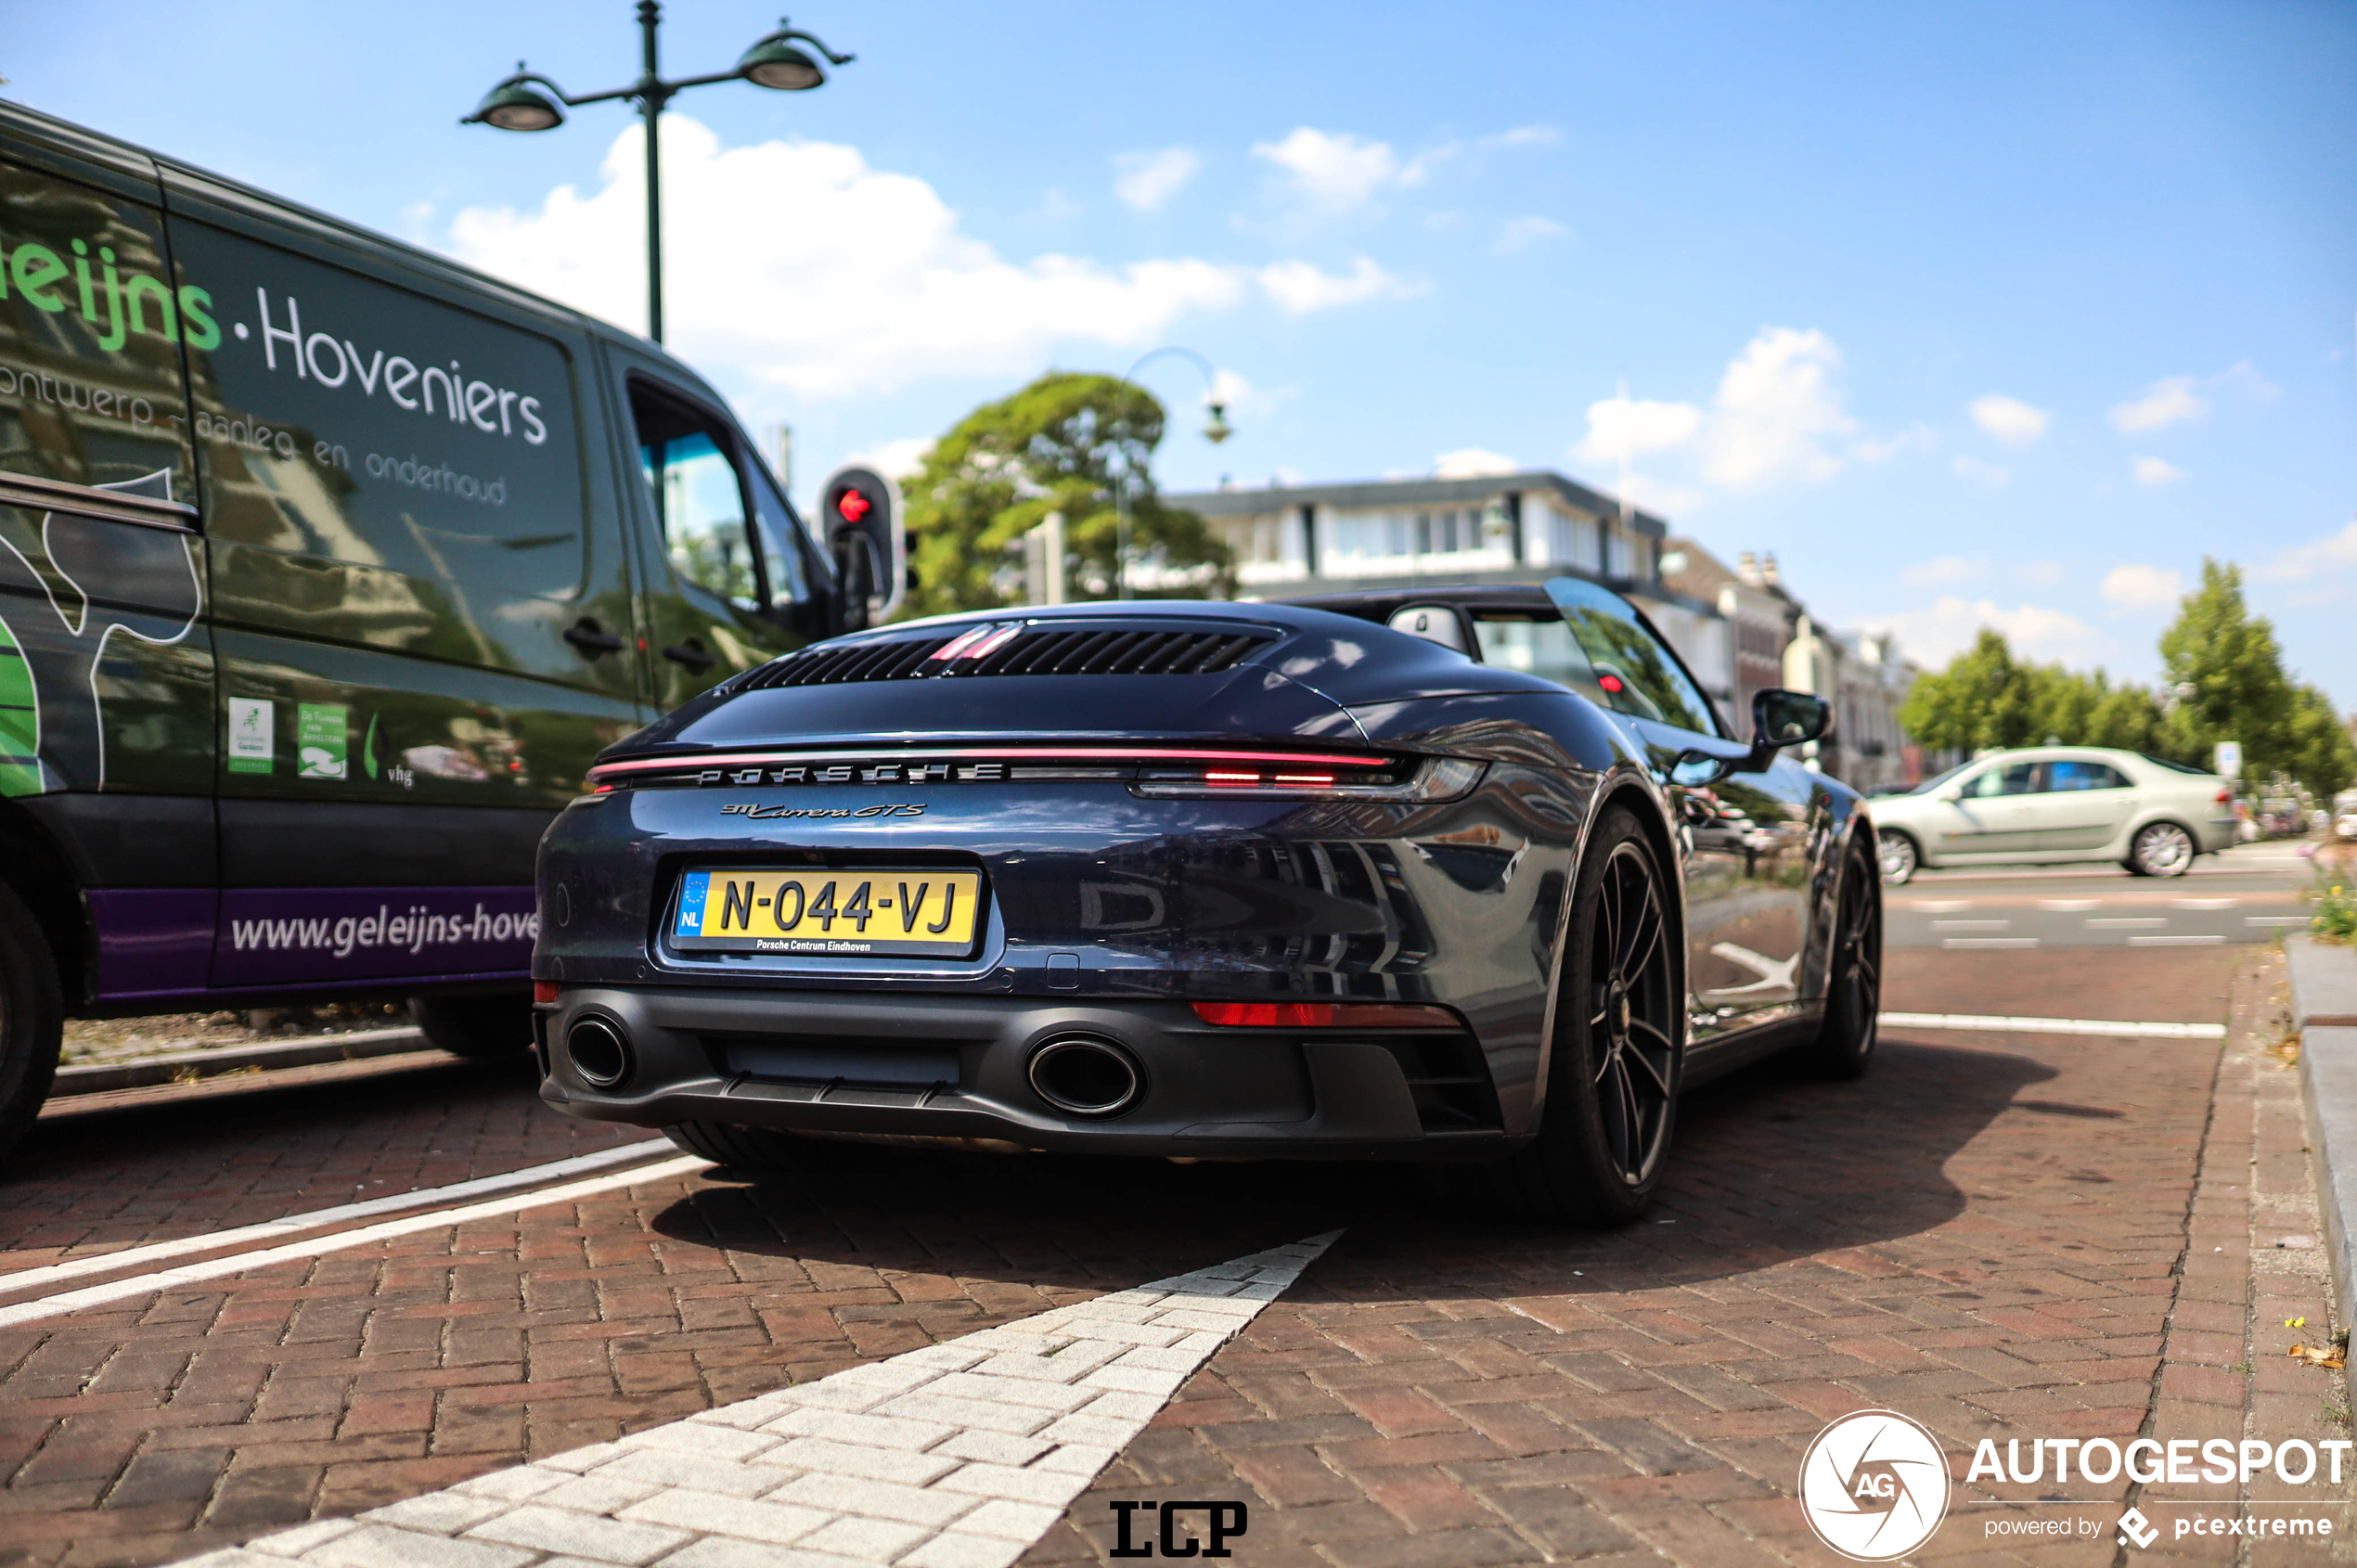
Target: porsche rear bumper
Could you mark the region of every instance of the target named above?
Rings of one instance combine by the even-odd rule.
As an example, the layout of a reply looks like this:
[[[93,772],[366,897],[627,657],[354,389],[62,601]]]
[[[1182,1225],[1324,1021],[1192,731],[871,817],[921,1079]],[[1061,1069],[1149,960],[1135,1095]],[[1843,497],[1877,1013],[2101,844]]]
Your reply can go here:
[[[536,1032],[545,1071],[542,1097],[573,1115],[653,1126],[703,1121],[796,1131],[991,1139],[1047,1150],[1173,1156],[1484,1158],[1510,1150],[1479,1045],[1470,1030],[1327,1030],[1230,1028],[1204,1024],[1185,1002],[740,990],[649,986],[571,988],[539,1010]],[[1074,1039],[1108,1046],[1136,1065],[1138,1092],[1118,1112],[1092,1116],[1059,1110],[1037,1088],[1032,1064],[1044,1047]],[[623,1073],[600,1088],[614,1064],[573,1048],[581,1024],[602,1025],[626,1043]]]

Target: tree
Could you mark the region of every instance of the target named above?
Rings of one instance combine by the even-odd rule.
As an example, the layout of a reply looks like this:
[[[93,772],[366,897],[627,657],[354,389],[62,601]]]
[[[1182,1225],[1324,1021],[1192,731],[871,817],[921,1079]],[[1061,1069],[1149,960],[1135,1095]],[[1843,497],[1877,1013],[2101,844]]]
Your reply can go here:
[[[2309,788],[2318,803],[2329,809],[2334,797],[2357,778],[2357,750],[2346,723],[2325,692],[2313,686],[2302,685],[2293,688],[2280,770]]]
[[[2043,737],[2035,733],[2037,700],[2027,668],[2016,661],[2003,634],[1983,627],[1971,649],[1955,657],[1945,671],[1922,675],[1914,683],[1898,718],[1909,737],[1928,750],[1973,752],[2030,744]]]
[[[2169,752],[2189,762],[2208,762],[2218,740],[2240,741],[2248,767],[2256,773],[2287,771],[2293,694],[2269,620],[2248,614],[2239,568],[2205,558],[2201,586],[2183,599],[2178,616],[2162,634],[2159,646],[2168,682],[2177,697],[2165,726],[2164,742]]]
[[[1192,592],[1221,598],[1232,590],[1231,553],[1195,513],[1162,505],[1151,471],[1151,458],[1165,431],[1165,411],[1150,392],[1114,377],[1051,371],[1005,399],[977,407],[939,441],[905,488],[918,583],[907,604],[911,616],[996,607],[1020,598],[1020,563],[1012,554],[1023,536],[1054,512],[1062,513],[1068,559],[1067,593],[1080,598],[1111,597],[1119,529],[1114,485],[1127,494],[1131,521],[1132,574],[1142,562],[1163,582],[1177,576]]]

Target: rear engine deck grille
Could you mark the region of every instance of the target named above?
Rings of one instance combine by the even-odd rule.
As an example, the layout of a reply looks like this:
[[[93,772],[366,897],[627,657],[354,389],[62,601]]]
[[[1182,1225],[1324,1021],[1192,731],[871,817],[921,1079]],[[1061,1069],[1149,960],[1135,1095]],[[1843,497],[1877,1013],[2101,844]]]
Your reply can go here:
[[[739,677],[727,689],[730,694],[777,688],[940,677],[1083,675],[1175,675],[1221,674],[1233,668],[1254,650],[1275,639],[1276,634],[1260,628],[1220,631],[1135,624],[1027,625],[1009,637],[980,640],[981,656],[935,658],[958,632],[820,646],[784,656]]]

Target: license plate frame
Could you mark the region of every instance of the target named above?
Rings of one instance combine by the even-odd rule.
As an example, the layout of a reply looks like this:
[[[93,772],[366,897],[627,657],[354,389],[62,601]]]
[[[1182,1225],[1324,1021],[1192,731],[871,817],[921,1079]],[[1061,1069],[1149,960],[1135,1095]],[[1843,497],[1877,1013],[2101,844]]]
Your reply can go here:
[[[682,873],[666,922],[667,945],[684,954],[752,954],[781,958],[971,959],[978,950],[985,928],[986,887],[978,868],[949,866],[762,867],[694,867]],[[791,889],[794,895],[794,919],[779,919]]]

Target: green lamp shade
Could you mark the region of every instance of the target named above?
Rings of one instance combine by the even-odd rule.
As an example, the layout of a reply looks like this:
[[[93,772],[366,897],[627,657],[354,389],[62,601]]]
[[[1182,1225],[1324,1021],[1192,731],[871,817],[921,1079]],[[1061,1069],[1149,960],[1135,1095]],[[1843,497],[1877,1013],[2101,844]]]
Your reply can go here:
[[[563,123],[565,118],[559,104],[521,78],[512,78],[493,88],[468,121],[511,131],[536,132],[554,128]]]
[[[823,71],[809,55],[775,35],[763,40],[749,48],[738,63],[737,73],[755,84],[771,89],[794,91],[808,90],[822,85],[826,80]]]

